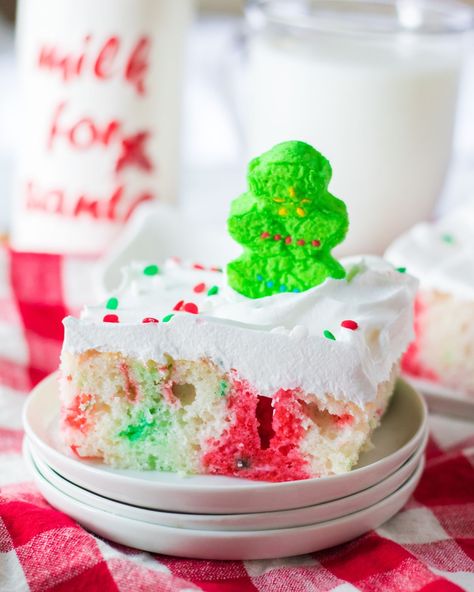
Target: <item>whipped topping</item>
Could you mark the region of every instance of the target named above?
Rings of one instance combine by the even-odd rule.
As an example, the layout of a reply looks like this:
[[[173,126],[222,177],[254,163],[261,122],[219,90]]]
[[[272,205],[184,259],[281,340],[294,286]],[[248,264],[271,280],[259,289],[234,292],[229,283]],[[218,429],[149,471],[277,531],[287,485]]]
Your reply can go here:
[[[413,301],[418,283],[412,277],[396,270],[392,265],[377,257],[353,257],[341,261],[348,271],[348,278],[341,280],[327,279],[324,283],[301,293],[282,293],[259,299],[251,299],[237,293],[227,286],[225,274],[172,260],[167,261],[156,275],[148,276],[143,273],[146,264],[133,264],[125,270],[122,284],[114,295],[118,302],[117,310],[108,310],[105,305],[84,308],[81,319],[67,318],[64,322],[66,328],[64,350],[73,353],[80,353],[89,349],[117,352],[144,360],[164,360],[164,353],[179,359],[196,359],[208,357],[224,371],[234,369],[263,395],[272,396],[280,389],[300,388],[311,393],[331,393],[337,398],[362,404],[375,398],[378,384],[388,378],[391,370],[413,337]],[[117,314],[119,323],[103,322],[104,315]],[[349,319],[357,324],[355,331],[340,324]],[[199,313],[185,312],[197,307]],[[142,322],[151,318],[160,322]]]
[[[419,278],[422,289],[437,290],[453,294],[461,299],[474,299],[474,203],[470,203],[459,208],[447,216],[434,223],[422,223],[415,226],[409,231],[397,239],[388,249],[385,255],[387,259],[397,266],[406,266],[408,271],[413,275]]]

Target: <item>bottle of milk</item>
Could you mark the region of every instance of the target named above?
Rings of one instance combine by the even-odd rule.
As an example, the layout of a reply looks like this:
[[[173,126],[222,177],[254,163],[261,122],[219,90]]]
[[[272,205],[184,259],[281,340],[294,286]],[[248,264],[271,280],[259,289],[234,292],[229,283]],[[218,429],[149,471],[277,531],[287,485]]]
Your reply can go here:
[[[173,201],[177,193],[180,86],[185,35],[192,11],[193,0],[21,0],[17,33],[20,89],[22,99],[20,141],[14,200],[13,247],[20,250],[97,255],[104,252],[139,205],[152,200]]]
[[[470,10],[454,2],[409,0],[371,2],[335,0],[276,0],[251,2],[248,11],[248,19],[252,29],[248,57],[249,96],[246,123],[249,155],[258,154],[278,142],[290,139],[306,140],[328,157],[334,167],[330,190],[347,203],[351,222],[350,231],[342,249],[344,253],[381,252],[401,232],[420,220],[429,216],[440,193],[451,156],[453,131],[465,35],[472,23]]]

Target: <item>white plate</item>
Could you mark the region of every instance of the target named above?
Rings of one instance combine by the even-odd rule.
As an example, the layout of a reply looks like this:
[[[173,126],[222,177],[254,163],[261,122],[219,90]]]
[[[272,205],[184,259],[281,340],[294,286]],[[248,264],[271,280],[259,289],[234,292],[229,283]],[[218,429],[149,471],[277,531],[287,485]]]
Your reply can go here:
[[[87,529],[100,536],[122,544],[155,553],[212,560],[249,560],[305,554],[343,543],[379,526],[399,511],[411,496],[422,474],[425,461],[422,457],[414,474],[402,487],[378,503],[367,508],[344,517],[316,524],[284,529],[237,531],[223,531],[174,528],[131,519],[104,511],[74,499],[57,489],[35,469],[34,463],[29,464],[36,484],[43,495],[52,506],[66,513]]]
[[[410,383],[424,395],[430,409],[432,412],[474,420],[474,396],[468,396],[456,390],[432,381],[421,379],[405,374],[404,379]]]
[[[259,482],[236,478],[207,475],[184,477],[177,474],[152,471],[136,471],[115,469],[100,463],[78,459],[64,451],[57,437],[59,408],[57,374],[53,374],[35,388],[26,403],[24,413],[24,428],[38,455],[59,474],[83,488],[118,501],[153,509],[170,511],[217,514],[242,513],[283,510],[308,506],[347,496],[372,486],[384,479],[399,468],[419,447],[426,432],[427,418],[426,406],[421,396],[403,381],[399,381],[390,406],[373,438],[374,448],[361,456],[359,465],[350,472],[335,476],[280,483]]]
[[[34,465],[37,471],[53,486],[63,493],[78,501],[108,512],[133,519],[176,528],[222,530],[259,530],[294,527],[321,522],[344,516],[379,502],[403,485],[411,476],[415,470],[424,451],[428,435],[427,433],[421,445],[404,465],[394,473],[381,482],[361,492],[329,502],[312,506],[285,511],[222,515],[174,513],[151,510],[117,502],[90,492],[64,479],[54,471],[35,454],[34,447],[28,444],[27,437],[24,441],[24,453]]]

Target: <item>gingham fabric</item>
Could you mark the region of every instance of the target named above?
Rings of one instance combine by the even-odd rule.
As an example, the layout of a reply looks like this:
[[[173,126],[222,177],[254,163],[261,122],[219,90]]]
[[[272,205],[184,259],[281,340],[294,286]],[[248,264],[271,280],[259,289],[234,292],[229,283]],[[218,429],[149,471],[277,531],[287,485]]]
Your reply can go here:
[[[0,248],[0,592],[45,591],[171,591],[202,590],[208,592],[268,592],[351,591],[446,592],[474,589],[474,425],[467,422],[438,417],[431,418],[432,432],[428,448],[426,469],[414,496],[400,513],[381,527],[347,544],[310,555],[261,561],[207,561],[183,559],[149,554],[117,545],[90,534],[69,517],[49,506],[32,484],[21,457],[22,430],[21,411],[25,397],[32,386],[56,368],[62,337],[61,319],[68,313],[75,312],[90,294],[91,261],[55,256],[13,253],[6,248]]]

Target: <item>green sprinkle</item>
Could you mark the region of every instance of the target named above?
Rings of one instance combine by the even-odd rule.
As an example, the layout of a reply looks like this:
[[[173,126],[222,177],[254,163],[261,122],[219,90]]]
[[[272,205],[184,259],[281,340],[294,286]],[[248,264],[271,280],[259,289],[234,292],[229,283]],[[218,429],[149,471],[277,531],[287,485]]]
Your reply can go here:
[[[442,237],[441,237],[444,242],[448,244],[454,244],[455,240],[452,234],[446,233],[447,234],[443,234]]]
[[[118,307],[118,299],[115,297],[110,297],[106,304],[106,308],[110,310],[116,310]]]
[[[219,291],[219,290],[218,286],[213,286],[208,290],[207,295],[209,296],[216,295]]]
[[[397,271],[401,273],[405,273],[407,268],[405,267],[400,267],[395,269],[397,270]]]
[[[156,265],[147,265],[149,266],[145,267],[143,271],[144,275],[151,276],[153,276],[159,274],[159,267]]]
[[[173,313],[166,315],[162,320],[163,323],[165,323],[169,322],[174,315]]]
[[[328,339],[332,340],[336,340],[335,336],[328,330],[324,330],[323,335]]]
[[[223,397],[226,396],[229,386],[229,384],[225,381],[224,380],[220,382],[220,385],[219,396]]]
[[[348,272],[347,271],[346,280],[349,284],[363,269],[362,265],[357,264],[353,266],[352,266]]]

